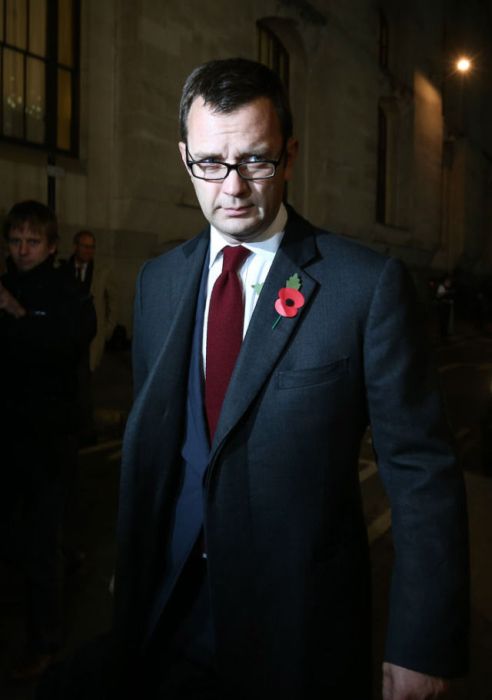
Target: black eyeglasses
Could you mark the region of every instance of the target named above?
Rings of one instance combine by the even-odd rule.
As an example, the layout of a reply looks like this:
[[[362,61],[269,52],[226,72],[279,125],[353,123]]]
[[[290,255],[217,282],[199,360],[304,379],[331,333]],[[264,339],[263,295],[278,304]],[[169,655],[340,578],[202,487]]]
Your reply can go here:
[[[197,160],[193,160],[186,145],[187,165],[190,169],[192,175],[196,178],[211,181],[224,181],[232,170],[236,171],[241,178],[245,180],[257,180],[268,179],[274,177],[277,168],[283,158],[285,151],[285,142],[278,160],[273,160],[269,159],[255,160],[249,160],[234,164],[207,159]]]

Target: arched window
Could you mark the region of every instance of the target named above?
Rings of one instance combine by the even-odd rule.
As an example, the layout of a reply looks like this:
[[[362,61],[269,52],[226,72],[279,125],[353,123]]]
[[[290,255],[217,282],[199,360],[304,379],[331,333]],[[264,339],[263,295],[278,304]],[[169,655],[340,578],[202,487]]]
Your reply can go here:
[[[378,141],[377,164],[377,187],[376,210],[376,220],[383,224],[388,222],[387,201],[387,196],[388,152],[388,120],[384,109],[381,104],[378,107]]]
[[[277,73],[282,81],[290,99],[294,120],[294,133],[303,140],[306,130],[307,113],[306,109],[307,69],[308,64],[307,55],[301,37],[293,20],[279,17],[262,17],[256,22],[257,34],[257,59]],[[293,179],[285,184],[284,195],[284,202],[288,199],[290,203],[301,211],[305,204],[304,199],[308,190],[309,176],[307,165],[307,149],[301,149],[293,173]]]
[[[278,74],[286,90],[289,95],[289,54],[279,39],[265,23],[260,20],[257,23],[258,34],[258,60]],[[287,202],[288,196],[288,186],[285,182],[283,196],[284,202]]]
[[[262,63],[270,68],[279,75],[288,93],[289,89],[289,54],[277,36],[261,20],[257,22],[258,34],[258,60]]]
[[[77,155],[78,147],[79,38],[80,0],[0,0],[0,138],[11,142],[25,144],[54,152]]]
[[[386,16],[381,9],[379,12],[379,65],[382,70],[388,69],[389,65],[389,25]]]
[[[377,160],[376,217],[377,222],[383,224],[400,228],[408,227],[411,167],[412,157],[412,121],[413,113],[409,99],[393,97],[381,97],[378,106],[378,141]]]

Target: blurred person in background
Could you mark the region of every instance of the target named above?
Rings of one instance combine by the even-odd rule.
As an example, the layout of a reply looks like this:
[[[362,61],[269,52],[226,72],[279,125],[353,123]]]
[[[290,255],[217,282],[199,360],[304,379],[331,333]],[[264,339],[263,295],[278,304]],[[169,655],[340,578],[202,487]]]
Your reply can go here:
[[[62,262],[61,268],[71,279],[76,281],[80,288],[84,297],[92,300],[96,312],[97,322],[97,332],[82,354],[78,370],[79,378],[79,419],[80,441],[82,445],[94,444],[97,440],[94,417],[94,409],[91,380],[93,372],[97,369],[102,359],[106,342],[111,338],[115,325],[115,297],[110,268],[95,260],[96,246],[96,239],[93,233],[87,230],[79,230],[73,238],[74,251],[68,260]]]
[[[63,644],[62,604],[62,582],[60,544],[66,485],[76,457],[77,399],[77,371],[81,350],[95,334],[95,316],[92,302],[83,298],[77,285],[69,281],[54,265],[58,234],[56,217],[50,209],[41,203],[29,200],[15,204],[6,217],[4,231],[8,252],[7,271],[0,279],[0,359],[3,375],[0,397],[0,422],[2,433],[2,486],[0,498],[0,551],[3,558],[21,568],[27,580],[27,624],[25,653],[12,672],[13,679],[26,680],[41,675],[51,663]]]

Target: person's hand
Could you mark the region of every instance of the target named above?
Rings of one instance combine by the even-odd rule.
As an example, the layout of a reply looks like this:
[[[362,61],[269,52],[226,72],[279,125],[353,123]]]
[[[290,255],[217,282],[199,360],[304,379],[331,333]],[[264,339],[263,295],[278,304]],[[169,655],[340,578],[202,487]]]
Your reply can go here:
[[[442,678],[431,676],[385,662],[383,665],[383,700],[432,700],[443,697],[450,685]]]
[[[0,283],[0,309],[4,310],[8,313],[16,318],[20,318],[25,316],[26,312],[24,308],[10,292]]]

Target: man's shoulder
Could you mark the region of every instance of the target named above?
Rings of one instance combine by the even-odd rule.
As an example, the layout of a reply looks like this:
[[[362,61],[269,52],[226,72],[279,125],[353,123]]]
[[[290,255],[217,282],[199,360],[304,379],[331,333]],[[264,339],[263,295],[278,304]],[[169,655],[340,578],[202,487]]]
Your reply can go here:
[[[63,286],[69,289],[73,288],[77,289],[77,283],[74,276],[70,275],[68,272],[68,264],[66,261],[60,260],[57,266],[53,266],[51,269],[50,278],[52,283],[61,286]]]
[[[91,270],[93,283],[100,283],[105,284],[109,278],[113,275],[113,266],[105,261],[96,260],[88,264],[92,267],[88,267],[88,271]]]
[[[74,264],[72,258],[60,258],[55,262],[54,270],[59,280],[66,281],[71,280],[75,280]]]
[[[77,307],[90,298],[83,290],[73,275],[68,274],[66,266],[61,265],[57,267],[53,267],[50,280],[50,285],[56,296],[59,300],[62,307]]]
[[[320,261],[325,261],[329,264],[353,266],[360,266],[367,269],[381,270],[389,260],[389,256],[374,249],[367,243],[327,229],[317,226],[305,219],[289,207],[289,219],[287,231],[291,230],[293,239],[300,237],[304,239],[310,238],[314,243]]]
[[[318,229],[317,243],[322,256],[327,260],[331,260],[339,266],[346,266],[353,269],[355,268],[369,272],[380,273],[391,257],[370,247],[368,243],[349,238],[343,235],[330,232],[322,229]]]
[[[140,278],[149,281],[156,278],[162,281],[164,274],[171,278],[182,277],[189,274],[190,268],[202,263],[207,252],[209,244],[209,235],[208,228],[203,230],[196,236],[188,240],[171,244],[172,246],[159,255],[146,261],[143,265],[140,271]]]
[[[66,271],[70,269],[74,268],[75,263],[74,261],[74,257],[73,255],[66,258],[58,258],[56,266],[56,269],[58,269]]]

